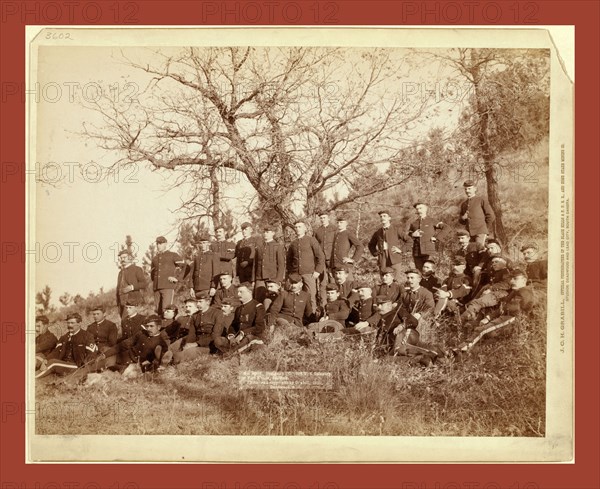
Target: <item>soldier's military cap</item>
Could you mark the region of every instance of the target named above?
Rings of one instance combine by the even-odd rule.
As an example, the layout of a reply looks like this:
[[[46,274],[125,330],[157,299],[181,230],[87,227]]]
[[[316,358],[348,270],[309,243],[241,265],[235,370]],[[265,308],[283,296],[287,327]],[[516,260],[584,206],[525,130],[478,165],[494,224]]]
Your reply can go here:
[[[468,231],[464,230],[460,230],[456,232],[457,236],[466,236],[470,237],[470,235]]]
[[[421,272],[419,270],[415,269],[409,269],[404,272],[404,273],[408,275],[409,274],[414,274],[421,275]]]
[[[486,242],[486,245],[493,244],[497,244],[499,247],[500,245],[499,241],[493,238],[488,238]]]
[[[155,314],[151,314],[145,319],[144,324],[149,324],[153,322],[160,325],[162,321],[160,317],[159,316]]]
[[[206,234],[203,234],[199,235],[198,238],[197,238],[199,242],[209,242],[210,240],[208,235]]]
[[[436,262],[432,259],[427,259],[426,261],[425,259],[423,263],[432,263],[430,264],[436,265]]]
[[[319,217],[325,215],[329,215],[329,212],[327,210],[321,209],[323,210],[319,210],[316,215]]]
[[[326,289],[326,291],[338,291],[338,288],[333,284],[327,284]]]
[[[356,288],[357,290],[360,289],[364,289],[371,288],[369,284],[366,282],[359,282]]]
[[[280,282],[274,279],[266,278],[264,280],[265,284],[270,283],[274,283],[280,285]]]
[[[233,276],[233,273],[230,271],[224,271],[219,274],[218,275],[219,279],[222,276]]]
[[[39,315],[41,316],[36,316],[35,322],[37,323],[39,321],[46,325],[49,324],[49,319],[44,315]]]
[[[74,319],[78,321],[76,322],[81,322],[82,320],[82,318],[80,314],[78,313],[70,313],[66,316],[66,320],[72,320]]]
[[[390,297],[386,295],[378,295],[376,298],[376,304],[381,304],[385,303],[392,302]]]
[[[268,224],[264,226],[263,229],[264,232],[276,232],[276,226],[269,224]]]
[[[534,243],[527,243],[521,247],[520,251],[523,252],[528,249],[533,249],[537,251],[538,250],[538,246]]]
[[[520,269],[516,269],[511,272],[511,277],[515,278],[516,277],[522,276],[526,278],[528,277],[525,271],[524,271]]]
[[[125,303],[125,306],[138,306],[138,301],[132,298],[128,298]]]
[[[226,297],[221,300],[221,305],[225,305],[234,306],[234,302],[232,298]]]
[[[455,256],[452,261],[453,265],[466,265],[466,261],[465,257],[461,256]]]
[[[243,230],[250,227],[250,228],[252,227],[251,223],[247,222],[243,222],[245,223],[242,223],[241,228]]]
[[[292,273],[290,274],[289,274],[288,278],[291,283],[297,283],[302,282],[302,276],[296,273]]]
[[[418,201],[413,204],[413,208],[417,209],[415,208],[420,205],[428,206],[428,204],[424,202],[420,201]]]
[[[294,225],[301,223],[302,224],[307,225],[307,221],[303,218],[301,218],[297,219],[294,223]]]
[[[177,312],[178,310],[177,306],[173,304],[171,304],[164,308],[164,311],[169,310]]]
[[[156,239],[156,243],[167,243],[167,239],[163,236],[158,236]]]
[[[347,219],[346,215],[340,215],[338,216],[337,217],[337,222],[343,221],[344,222],[348,222],[348,217]]]
[[[243,282],[237,287],[239,288],[243,287],[249,289],[251,292],[253,289],[252,283],[248,282]]]
[[[473,180],[466,180],[463,185],[465,188],[470,187],[476,186]]]
[[[390,267],[385,267],[381,272],[382,275],[387,274],[395,274],[395,270],[394,269]]]
[[[500,255],[497,255],[492,257],[491,262],[499,261],[503,261],[504,263],[508,263],[508,260],[504,257]]]
[[[380,210],[378,213],[378,215],[386,214],[391,216],[391,214],[389,210],[385,209],[384,210]]]
[[[342,271],[348,273],[348,268],[344,266],[339,266],[334,268],[334,272]]]
[[[195,294],[197,300],[209,300],[210,298],[210,294],[206,291],[200,291]]]

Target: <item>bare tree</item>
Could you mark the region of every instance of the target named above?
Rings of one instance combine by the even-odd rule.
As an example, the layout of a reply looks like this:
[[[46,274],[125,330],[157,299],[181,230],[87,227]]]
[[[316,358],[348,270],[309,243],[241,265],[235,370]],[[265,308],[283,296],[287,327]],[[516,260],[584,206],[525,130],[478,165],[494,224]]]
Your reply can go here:
[[[284,225],[290,225],[298,215],[311,213],[320,195],[336,190],[340,196],[330,207],[335,208],[398,185],[408,178],[407,172],[399,171],[397,158],[409,122],[418,119],[426,104],[420,99],[403,100],[399,88],[401,79],[409,74],[401,57],[390,49],[272,48],[242,47],[220,48],[189,48],[174,52],[154,51],[147,62],[127,60],[129,66],[147,73],[152,80],[136,100],[118,101],[105,98],[92,105],[104,118],[106,126],[85,125],[84,133],[97,141],[101,147],[121,155],[115,166],[136,163],[148,164],[152,169],[170,169],[177,175],[175,185],[192,181],[194,190],[182,207],[201,218],[205,215],[215,220],[222,211],[219,196],[219,184],[222,172],[230,172],[248,182],[255,192],[263,210],[274,210]]]

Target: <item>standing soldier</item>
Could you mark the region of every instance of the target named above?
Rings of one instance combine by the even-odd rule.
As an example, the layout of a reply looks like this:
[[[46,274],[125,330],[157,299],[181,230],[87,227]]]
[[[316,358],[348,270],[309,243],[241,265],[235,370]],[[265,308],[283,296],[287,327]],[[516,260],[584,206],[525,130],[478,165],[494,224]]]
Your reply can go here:
[[[255,277],[254,268],[257,240],[253,235],[253,230],[252,225],[248,222],[244,222],[241,226],[243,238],[238,242],[235,248],[236,268],[236,273],[240,284],[245,282],[254,283]]]
[[[318,242],[322,250],[325,257],[325,262],[327,271],[331,272],[331,270],[334,266],[331,262],[333,248],[334,238],[336,231],[336,227],[330,223],[329,214],[325,211],[318,211],[318,216],[322,226],[316,229],[314,235]],[[321,280],[325,282],[332,282],[332,275],[326,280]]]
[[[119,313],[122,319],[126,302],[131,300],[137,303],[143,303],[143,291],[147,285],[146,277],[141,267],[133,264],[133,257],[130,252],[126,250],[122,250],[119,254],[119,260],[121,268],[118,275],[117,284],[117,304],[119,308]]]
[[[210,251],[210,243],[207,236],[200,236],[200,249],[194,258],[187,272],[184,277],[185,281],[189,275],[191,282],[190,294],[194,297],[201,293],[207,293],[211,297],[215,296],[220,265],[218,256],[214,252]]]
[[[227,239],[225,228],[223,226],[219,226],[215,229],[216,241],[211,243],[211,249],[219,258],[220,269],[218,273],[229,273],[233,275],[233,259],[235,256],[235,243]]]
[[[378,257],[378,264],[381,271],[387,268],[393,268],[395,279],[399,284],[403,284],[405,280],[402,271],[402,247],[404,244],[404,234],[400,228],[391,224],[391,216],[388,210],[384,210],[377,213],[379,214],[382,227],[373,234],[368,244],[368,247],[372,255]]]
[[[471,238],[477,245],[480,251],[484,248],[487,236],[490,234],[491,227],[495,220],[495,216],[494,211],[485,197],[476,195],[477,189],[473,181],[469,180],[464,182],[464,188],[467,198],[461,205],[460,212],[459,222],[466,226],[467,230],[470,234]]]
[[[337,222],[337,230],[334,235],[332,247],[332,251],[328,265],[329,269],[332,273],[335,268],[343,267],[347,267],[354,264],[362,256],[363,250],[363,245],[347,228],[348,222],[345,217],[340,217]],[[351,254],[352,247],[354,247],[354,252]],[[350,276],[351,280],[354,277]]]
[[[295,273],[300,275],[310,295],[312,312],[315,313],[317,305],[317,280],[321,274],[325,271],[325,258],[321,247],[315,238],[306,234],[307,228],[305,221],[299,219],[294,225],[297,237],[289,246],[287,256],[287,267],[288,275]],[[323,306],[324,302],[318,304]]]
[[[181,268],[185,263],[183,259],[176,253],[165,249],[167,245],[166,237],[160,236],[156,238],[157,253],[153,258],[151,264],[151,278],[153,282],[154,298],[154,304],[159,316],[162,316],[164,307],[174,302],[174,290],[178,281],[178,277],[181,272]]]
[[[263,236],[263,240],[258,243],[256,250],[256,263],[255,272],[256,270],[255,296],[258,301],[263,303],[267,296],[267,290],[265,281],[269,279],[278,282],[283,282],[285,271],[285,251],[282,244],[274,241],[275,227],[268,225],[264,227]]]
[[[416,211],[418,218],[410,224],[407,234],[407,240],[413,239],[413,246],[412,251],[415,267],[422,272],[424,262],[430,259],[436,252],[436,247],[437,237],[444,228],[443,222],[437,222],[432,218],[427,215],[428,211],[428,207],[425,203],[417,202],[413,206]]]

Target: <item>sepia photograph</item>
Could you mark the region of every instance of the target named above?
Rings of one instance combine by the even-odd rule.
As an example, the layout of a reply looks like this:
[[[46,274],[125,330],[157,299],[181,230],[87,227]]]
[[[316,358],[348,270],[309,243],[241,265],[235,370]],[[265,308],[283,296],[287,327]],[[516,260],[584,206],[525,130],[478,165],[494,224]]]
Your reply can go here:
[[[543,29],[476,29],[62,28],[28,27],[27,188],[27,352],[28,456],[29,461],[300,461],[378,462],[427,461],[569,461],[573,451],[573,216],[573,85],[549,33]]]

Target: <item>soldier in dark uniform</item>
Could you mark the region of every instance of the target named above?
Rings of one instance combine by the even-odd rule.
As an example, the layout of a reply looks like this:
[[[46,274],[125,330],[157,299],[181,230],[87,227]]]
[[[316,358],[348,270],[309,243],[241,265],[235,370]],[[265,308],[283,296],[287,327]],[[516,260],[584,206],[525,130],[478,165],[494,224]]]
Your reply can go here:
[[[189,275],[188,284],[191,280],[190,294],[197,297],[201,293],[207,293],[211,297],[215,296],[220,266],[218,256],[210,250],[210,243],[207,236],[200,237],[200,244],[201,248],[194,258],[187,272],[184,277],[184,281]]]
[[[324,309],[324,315],[318,321],[308,325],[308,330],[309,334],[314,335],[322,333],[336,333],[340,335],[345,326],[345,322],[350,312],[350,308],[347,300],[340,296],[340,292],[335,284],[327,284],[326,288],[327,302]]]
[[[424,261],[422,268],[421,267],[422,275],[420,285],[424,287],[428,290],[434,294],[435,290],[441,287],[441,283],[439,278],[435,274],[435,262],[429,259]]]
[[[463,322],[474,320],[481,309],[496,306],[503,297],[507,296],[511,288],[510,280],[511,276],[510,272],[507,268],[507,263],[505,258],[501,256],[494,256],[491,261],[491,265],[490,278],[488,283],[480,289],[478,294],[466,304],[466,309],[461,316]]]
[[[325,258],[325,262],[326,270],[331,272],[334,267],[331,262],[331,258],[333,254],[333,245],[337,227],[330,223],[330,218],[328,212],[324,211],[318,211],[317,215],[322,225],[316,229],[314,235],[315,238],[319,244]],[[326,283],[332,280],[332,277],[327,278],[325,275],[321,281]]]
[[[264,227],[263,236],[263,240],[258,243],[256,249],[256,268],[255,297],[260,302],[264,302],[267,296],[266,281],[268,279],[282,282],[285,274],[285,251],[282,244],[274,241],[275,228],[269,225]]]
[[[263,302],[263,306],[265,307],[265,311],[269,312],[271,305],[276,298],[279,294],[281,290],[281,282],[274,280],[270,279],[266,279],[265,282],[267,291],[266,296]]]
[[[405,272],[407,279],[407,283],[408,287],[401,293],[399,302],[400,306],[398,313],[403,320],[406,327],[416,330],[420,321],[424,315],[433,315],[435,304],[433,294],[428,290],[420,285],[421,279],[421,272],[415,269],[410,269]]]
[[[108,357],[120,352],[118,368],[121,372],[130,364],[135,363],[139,364],[143,372],[154,371],[160,366],[162,357],[168,349],[168,346],[160,331],[162,320],[158,315],[150,315],[145,321],[144,327],[133,336],[121,342],[100,355]]]
[[[484,336],[489,335],[493,336],[511,324],[519,320],[520,317],[528,314],[532,311],[534,304],[533,292],[530,286],[526,286],[528,278],[525,272],[517,269],[512,271],[510,281],[511,289],[508,295],[501,299],[499,304],[493,307],[484,310],[485,315],[468,340],[452,350],[456,353],[461,352],[467,352],[473,348]]]
[[[402,320],[398,314],[398,307],[386,296],[376,296],[376,303],[377,313],[376,317],[377,321],[375,327],[377,331],[376,346],[376,352],[380,354],[388,354],[392,353],[395,340],[394,332],[396,328],[402,324]]]
[[[534,289],[540,288],[541,289],[545,289],[547,285],[548,265],[547,259],[541,258],[538,257],[539,250],[536,244],[532,243],[527,243],[520,249],[526,263],[526,272],[529,280],[529,284],[533,286]]]
[[[175,317],[173,324],[174,326],[173,330],[167,332],[170,342],[169,351],[163,355],[162,364],[169,364],[172,360],[174,364],[180,363],[183,359],[183,351],[186,344],[193,344],[196,340],[196,335],[192,321],[192,317],[198,310],[196,299],[189,298],[185,301],[184,308],[184,314]]]
[[[69,374],[74,373],[78,369],[86,366],[96,359],[98,351],[93,335],[81,328],[82,317],[77,313],[67,315],[67,328],[68,332],[59,339],[57,344],[53,351],[48,354],[47,361],[43,361],[36,378],[40,378],[50,374]]]
[[[219,258],[219,273],[230,273],[232,276],[234,271],[233,266],[233,260],[235,256],[235,243],[227,239],[225,227],[219,226],[215,229],[216,241],[211,243],[211,249]]]
[[[53,351],[57,343],[57,338],[52,332],[48,330],[49,322],[48,318],[44,315],[36,316],[35,326],[36,332],[35,344],[36,350],[36,370],[39,369],[43,362],[45,362],[48,354]]]
[[[141,331],[145,318],[144,316],[138,313],[138,303],[129,299],[125,305],[125,316],[121,323],[121,341],[132,337],[140,331]]]
[[[450,312],[459,312],[462,305],[461,300],[468,296],[471,290],[471,282],[469,277],[464,273],[466,266],[466,261],[464,257],[460,256],[456,256],[453,261],[453,269],[450,275],[444,281],[441,288],[434,292],[434,296],[436,303],[434,312],[434,316],[437,317],[447,308]]]
[[[290,289],[286,291],[282,290],[274,300],[270,307],[269,312],[277,325],[284,326],[293,325],[302,327],[313,314],[313,310],[309,293],[303,289],[303,283],[302,278],[298,273],[293,273],[288,276],[288,280],[290,284]]]
[[[231,324],[232,332],[226,336],[219,334],[215,334],[214,345],[222,352],[238,351],[236,352],[248,351],[261,345],[264,345],[265,333],[265,313],[264,306],[253,298],[252,285],[248,283],[242,283],[238,289],[238,298],[241,304],[236,307],[233,320]]]
[[[334,271],[335,279],[335,285],[339,292],[342,299],[346,299],[351,307],[358,299],[358,294],[356,288],[356,283],[348,279],[348,269],[344,266],[336,268]]]
[[[465,273],[468,277],[473,278],[473,274],[474,268],[478,266],[481,261],[481,256],[482,250],[479,249],[476,243],[470,241],[470,236],[467,230],[461,230],[457,232],[458,248],[454,254],[465,258],[466,267],[465,269]]]
[[[353,232],[350,232],[347,228],[348,222],[346,218],[341,216],[337,222],[337,230],[333,237],[332,250],[329,261],[329,269],[332,273],[336,268],[343,267],[348,268],[361,258],[363,251],[363,245],[355,236]],[[353,254],[350,252],[354,248]]]
[[[502,256],[502,249],[500,243],[495,239],[488,239],[486,243],[484,251],[480,253],[480,262],[473,270],[473,288],[471,298],[476,297],[483,286],[484,286],[490,282],[492,271],[492,259],[497,256]],[[508,259],[506,259],[506,260],[508,264]]]
[[[249,282],[250,283],[254,283],[255,279],[255,266],[256,248],[258,240],[253,234],[252,226],[249,222],[245,222],[241,226],[243,238],[236,244],[235,252],[236,264],[236,271],[239,283]]]
[[[461,204],[459,222],[466,226],[471,238],[477,245],[480,251],[484,248],[487,237],[493,229],[492,226],[495,220],[495,215],[491,206],[485,197],[476,195],[477,189],[474,182],[470,180],[464,182],[464,188],[467,199]]]
[[[374,328],[378,321],[376,304],[372,295],[372,288],[366,283],[359,283],[357,288],[359,299],[352,307],[346,322],[346,326],[349,328],[356,328],[360,332],[366,328]]]
[[[378,258],[378,264],[381,271],[391,267],[394,271],[394,277],[399,284],[403,284],[404,278],[402,271],[403,266],[402,259],[403,251],[402,249],[405,244],[405,233],[398,227],[391,223],[391,214],[386,210],[378,212],[382,226],[373,234],[368,244],[370,253]]]
[[[315,313],[317,306],[323,306],[326,299],[322,296],[318,302],[317,297],[317,292],[319,286],[317,282],[320,276],[325,270],[325,258],[322,248],[315,238],[306,234],[307,226],[305,220],[298,220],[294,225],[297,237],[290,245],[288,249],[286,262],[288,274],[299,274],[301,277],[310,295],[310,300],[312,309],[311,313]]]
[[[236,302],[238,302],[238,297],[237,292],[238,288],[233,284],[233,278],[231,272],[225,272],[218,275],[219,286],[213,298],[213,305],[220,309],[223,299],[227,298],[231,299]]]
[[[105,309],[103,305],[99,305],[92,308],[91,313],[95,321],[86,327],[86,331],[90,333],[94,336],[100,353],[116,344],[118,339],[118,330],[117,325],[105,317]]]
[[[119,258],[121,269],[118,275],[116,291],[117,291],[117,303],[121,319],[124,313],[125,304],[129,299],[140,303],[143,301],[143,292],[147,285],[147,280],[142,268],[133,263],[134,259],[130,252],[126,250],[122,250],[119,254]]]
[[[415,267],[422,271],[424,263],[436,254],[436,244],[438,239],[438,235],[442,236],[445,227],[443,223],[435,220],[427,215],[428,211],[428,207],[425,203],[419,202],[413,205],[419,218],[411,223],[407,232],[407,241],[413,240],[413,244],[412,251]]]
[[[203,292],[198,295],[198,309],[191,319],[193,329],[196,335],[195,341],[192,345],[188,343],[183,351],[183,360],[188,360],[199,356],[217,352],[214,341],[223,334],[223,315],[220,309],[210,305],[211,299],[208,293]]]
[[[184,267],[185,262],[179,254],[166,249],[167,245],[167,240],[163,235],[156,238],[157,253],[153,258],[151,264],[151,279],[153,283],[154,297],[155,308],[160,316],[162,316],[164,307],[174,302],[174,290]]]
[[[384,268],[381,272],[381,277],[382,283],[377,287],[376,296],[384,295],[388,297],[392,303],[397,302],[401,292],[401,287],[395,279],[395,270],[392,268]]]

